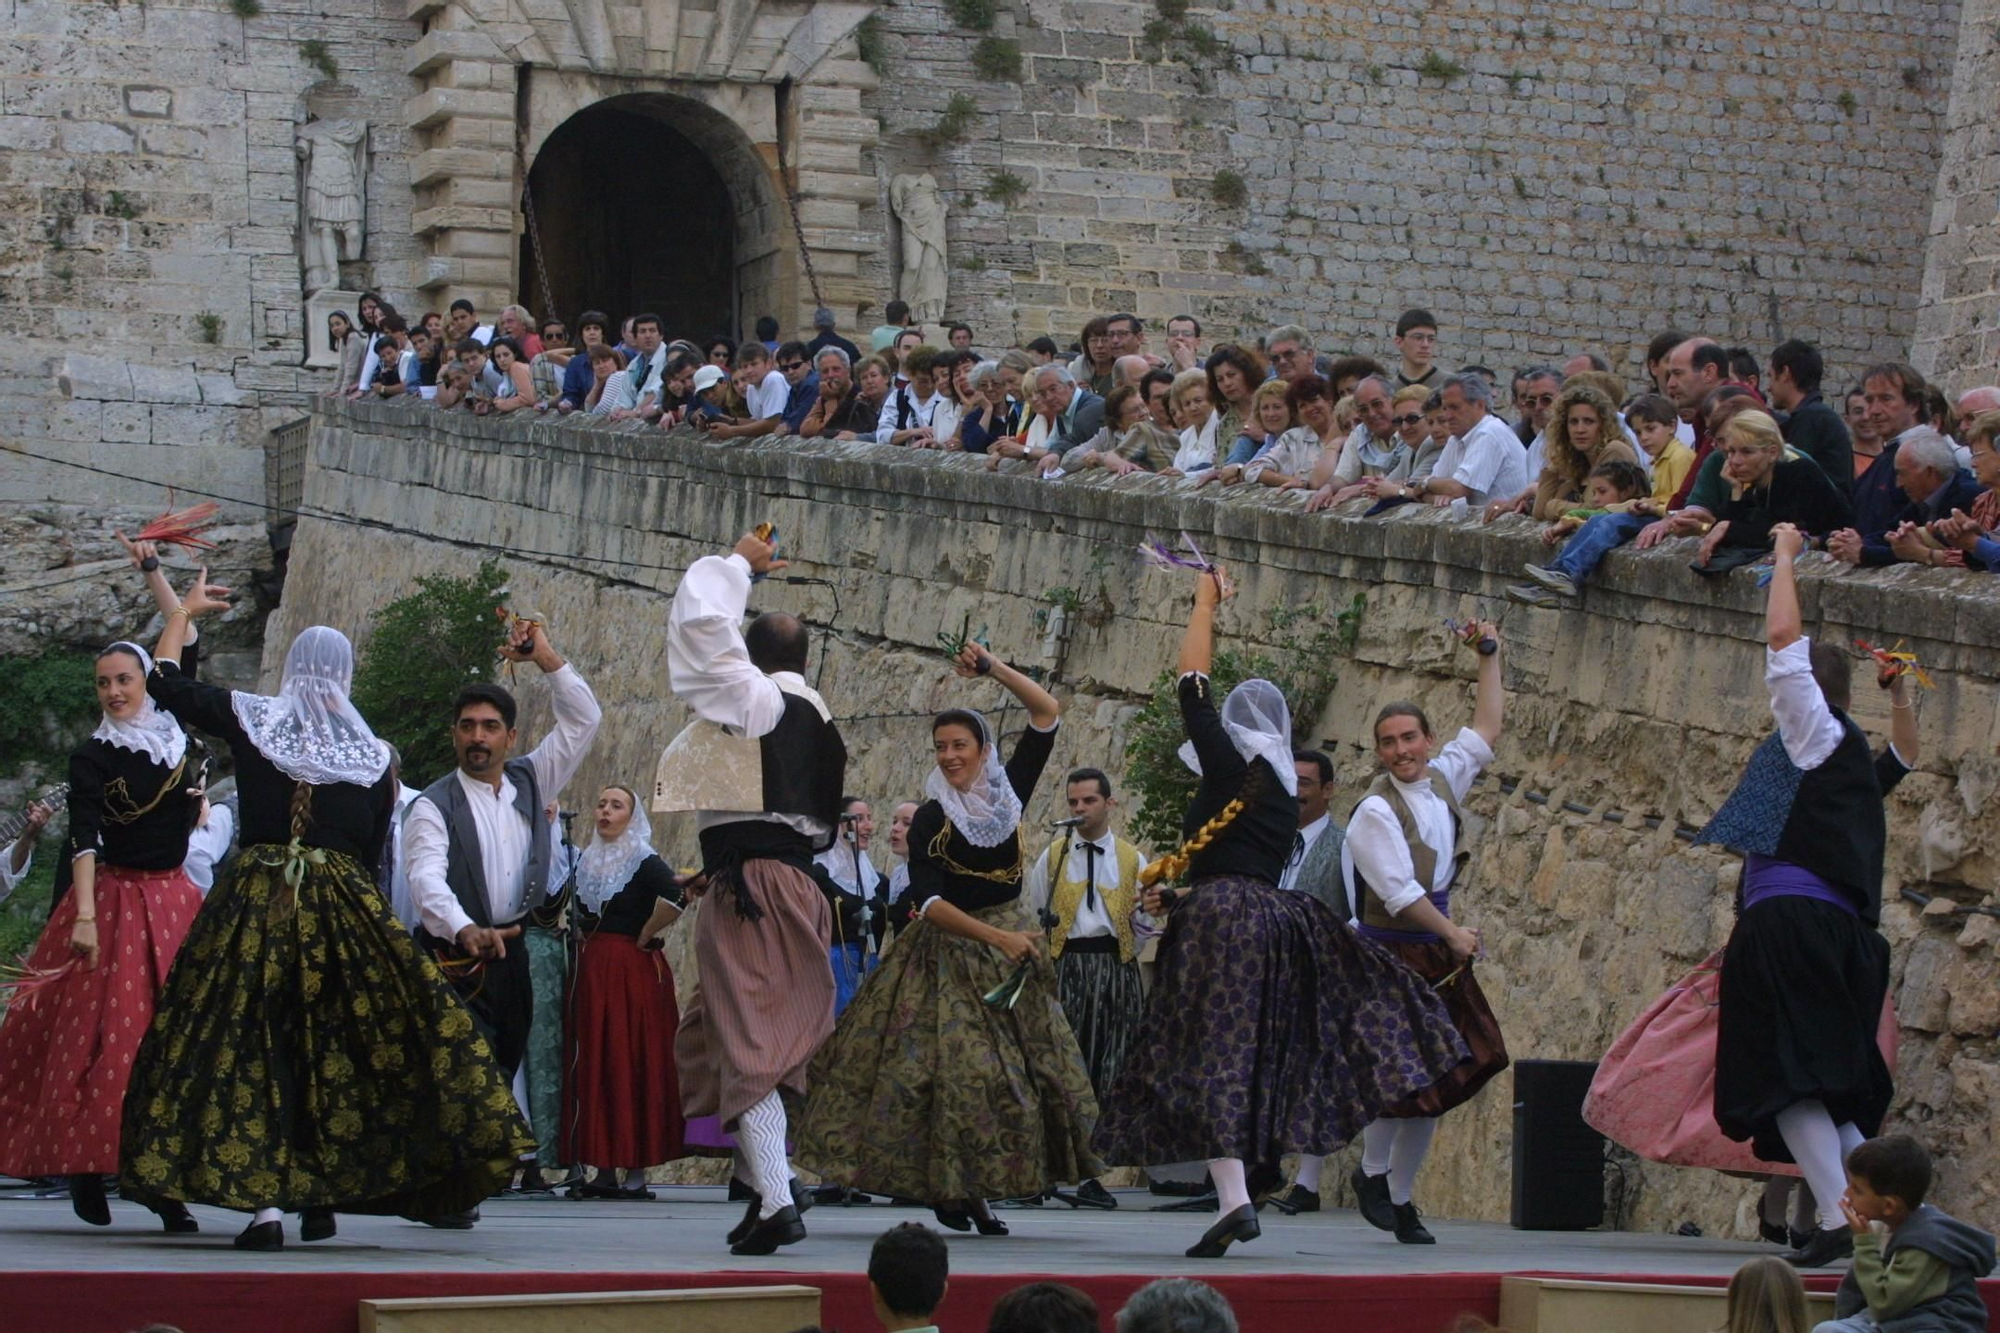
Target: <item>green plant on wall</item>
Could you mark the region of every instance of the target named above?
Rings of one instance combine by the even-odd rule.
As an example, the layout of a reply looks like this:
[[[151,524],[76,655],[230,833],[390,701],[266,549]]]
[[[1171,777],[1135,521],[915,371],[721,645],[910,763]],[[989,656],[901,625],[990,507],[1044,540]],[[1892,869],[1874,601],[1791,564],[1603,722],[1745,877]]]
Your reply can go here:
[[[966,93],[953,93],[935,125],[919,132],[922,138],[934,145],[961,140],[968,134],[978,109],[977,103]]]
[[[1027,195],[1029,187],[1026,180],[1013,172],[1002,169],[990,173],[983,192],[985,199],[1006,206],[1010,206]]]
[[[877,15],[871,14],[856,27],[853,34],[857,56],[880,78],[887,76],[887,58],[882,26]]]
[[[505,631],[494,611],[504,597],[505,571],[497,562],[487,561],[469,578],[434,575],[418,577],[416,590],[382,609],[355,673],[352,699],[377,733],[402,752],[404,782],[418,787],[450,771],[456,763],[451,742],[451,703],[465,684],[492,679]]]
[[[214,312],[202,311],[195,316],[199,340],[205,344],[214,345],[221,341],[224,324],[223,318]]]
[[[1268,634],[1252,644],[1239,638],[1216,649],[1209,673],[1218,697],[1245,679],[1260,677],[1274,682],[1285,695],[1292,714],[1295,744],[1313,744],[1311,731],[1338,679],[1339,666],[1353,650],[1366,604],[1364,595],[1357,593],[1347,606],[1329,619],[1314,608],[1285,608],[1272,615]],[[1125,754],[1127,786],[1136,801],[1128,832],[1141,845],[1157,853],[1172,849],[1181,841],[1180,823],[1199,781],[1178,756],[1185,737],[1174,671],[1166,670],[1155,680],[1152,694],[1129,729]]]
[[[339,66],[327,43],[323,39],[311,38],[300,42],[298,49],[301,60],[318,70],[324,79],[333,80],[339,77]]]
[[[1023,58],[1020,44],[1014,40],[990,35],[980,39],[973,49],[971,60],[973,67],[981,78],[991,82],[1020,82],[1023,74]]]
[[[1248,203],[1249,193],[1247,183],[1242,175],[1232,170],[1224,169],[1216,172],[1212,182],[1211,193],[1216,202],[1226,207],[1241,207]]]

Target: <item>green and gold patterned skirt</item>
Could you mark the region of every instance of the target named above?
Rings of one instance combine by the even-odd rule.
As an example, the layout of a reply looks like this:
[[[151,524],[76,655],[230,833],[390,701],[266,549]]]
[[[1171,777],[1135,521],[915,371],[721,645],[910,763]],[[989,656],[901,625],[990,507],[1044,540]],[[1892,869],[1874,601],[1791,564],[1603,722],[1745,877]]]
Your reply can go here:
[[[978,1198],[1010,1198],[1093,1177],[1103,1169],[1088,1145],[1099,1110],[1075,1039],[1061,1012],[1053,970],[1045,957],[1036,962],[1013,1008],[995,1007],[982,999],[1015,970],[997,950],[919,920],[902,933],[868,977],[812,1063],[805,1114],[796,1131],[798,1160],[831,1182],[938,1204]],[[1028,915],[1018,901],[974,914],[1001,930],[1029,929]]]
[[[318,1207],[420,1218],[469,1209],[507,1179],[518,1156],[534,1146],[504,1077],[464,1006],[356,861],[337,853],[264,845],[245,849],[205,902],[172,969],[133,1067],[124,1109],[121,1178],[134,1196],[176,1199],[237,1209]]]

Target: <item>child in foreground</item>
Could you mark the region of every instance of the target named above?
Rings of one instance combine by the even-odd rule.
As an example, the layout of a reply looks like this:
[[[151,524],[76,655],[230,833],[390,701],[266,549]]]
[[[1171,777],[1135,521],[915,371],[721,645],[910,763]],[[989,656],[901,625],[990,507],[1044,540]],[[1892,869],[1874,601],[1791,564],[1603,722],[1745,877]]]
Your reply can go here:
[[[1835,1297],[1836,1319],[1818,1324],[1813,1333],[1985,1333],[1989,1315],[1976,1283],[1995,1267],[1995,1238],[1923,1202],[1934,1175],[1927,1151],[1913,1138],[1896,1134],[1862,1142],[1847,1157],[1848,1190],[1840,1206],[1854,1237],[1854,1262]]]
[[[1770,1256],[1750,1260],[1731,1277],[1727,1293],[1727,1319],[1722,1333],[1806,1333],[1808,1316],[1804,1286],[1797,1272],[1781,1258]]]

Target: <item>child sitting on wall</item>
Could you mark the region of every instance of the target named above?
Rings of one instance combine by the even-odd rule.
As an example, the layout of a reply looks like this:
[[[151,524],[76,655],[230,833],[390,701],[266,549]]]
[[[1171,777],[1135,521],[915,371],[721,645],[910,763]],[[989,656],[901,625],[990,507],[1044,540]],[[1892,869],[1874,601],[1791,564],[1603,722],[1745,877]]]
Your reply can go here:
[[[1575,596],[1577,588],[1611,550],[1633,538],[1659,511],[1643,470],[1633,463],[1619,459],[1599,463],[1586,477],[1587,506],[1569,510],[1542,532],[1542,541],[1550,546],[1568,539],[1561,553],[1546,567],[1530,564],[1524,568],[1540,585],[1514,585],[1505,590],[1510,600],[1533,606],[1556,606]]]
[[[1923,1202],[1934,1177],[1930,1156],[1914,1138],[1896,1134],[1862,1142],[1847,1157],[1848,1190],[1840,1206],[1854,1237],[1854,1264],[1835,1295],[1836,1319],[1819,1324],[1813,1333],[1985,1333],[1989,1316],[1976,1282],[1994,1269],[1996,1238]]]

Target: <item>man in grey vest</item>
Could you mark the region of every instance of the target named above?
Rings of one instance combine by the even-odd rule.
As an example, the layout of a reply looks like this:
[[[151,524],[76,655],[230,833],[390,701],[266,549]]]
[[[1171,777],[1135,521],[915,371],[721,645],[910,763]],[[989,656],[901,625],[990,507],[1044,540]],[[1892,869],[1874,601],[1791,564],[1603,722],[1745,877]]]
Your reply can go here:
[[[602,713],[587,683],[550,645],[545,629],[523,622],[502,653],[512,663],[534,662],[551,683],[555,727],[531,753],[510,758],[516,739],[517,704],[508,690],[496,684],[469,684],[454,705],[453,742],[459,768],[430,785],[408,806],[403,825],[404,866],[420,919],[419,940],[440,959],[457,961],[450,974],[509,1076],[525,1117],[528,1113],[521,1064],[534,1009],[526,950],[517,944],[521,919],[552,890],[553,825],[544,812],[575,773],[596,735]]]

